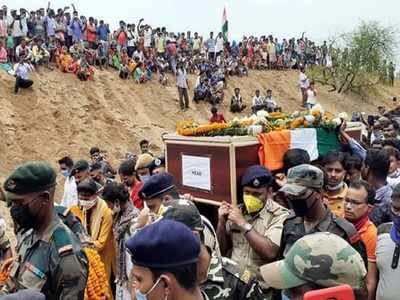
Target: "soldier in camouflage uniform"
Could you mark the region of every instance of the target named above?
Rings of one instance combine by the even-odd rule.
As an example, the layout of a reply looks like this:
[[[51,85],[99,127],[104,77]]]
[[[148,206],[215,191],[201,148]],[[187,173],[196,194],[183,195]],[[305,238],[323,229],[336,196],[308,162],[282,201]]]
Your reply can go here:
[[[367,256],[365,246],[359,234],[353,225],[344,219],[339,217],[335,216],[323,202],[323,194],[322,189],[324,181],[324,174],[320,169],[314,166],[306,164],[303,164],[289,169],[287,179],[287,183],[282,187],[280,191],[285,193],[293,209],[294,213],[285,220],[280,247],[279,258],[285,257],[292,246],[297,240],[307,234],[318,232],[331,232],[341,237],[349,242],[360,254],[367,267]]]
[[[11,205],[10,213],[18,229],[19,234],[17,248],[18,255],[11,268],[10,275],[0,294],[6,294],[29,288],[42,292],[49,299],[83,299],[88,273],[88,269],[86,257],[82,251],[79,240],[61,220],[57,215],[54,208],[54,196],[56,181],[56,172],[45,162],[30,162],[18,167],[5,182],[4,187]]]
[[[350,285],[355,293],[357,299],[367,299],[366,282],[365,283],[367,272],[363,260],[359,254],[351,245],[341,238],[334,234],[326,232],[321,233],[316,233],[307,235],[295,242],[283,260],[271,263],[261,267],[261,275],[268,285],[280,290],[284,290],[284,294],[291,299],[303,299],[303,295],[308,291],[337,286],[344,284]]]
[[[201,249],[198,266],[198,275],[202,291],[207,295],[210,300],[229,300],[252,299],[257,300],[266,299],[259,287],[258,281],[253,278],[247,278],[240,271],[238,264],[226,257],[222,257],[214,228],[211,224],[205,217],[201,216],[195,205],[191,201],[181,199],[169,202],[163,215],[163,219],[171,219],[185,224],[194,232],[200,236],[201,244]]]

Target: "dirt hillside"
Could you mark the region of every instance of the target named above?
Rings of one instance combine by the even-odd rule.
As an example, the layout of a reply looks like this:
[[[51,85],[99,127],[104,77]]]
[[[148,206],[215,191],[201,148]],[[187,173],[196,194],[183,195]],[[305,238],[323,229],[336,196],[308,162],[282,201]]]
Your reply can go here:
[[[160,136],[163,132],[174,131],[177,119],[192,118],[200,122],[206,122],[209,116],[209,105],[192,103],[189,111],[183,113],[179,111],[177,92],[172,82],[169,87],[162,87],[155,81],[143,85],[139,85],[119,79],[115,71],[97,71],[95,81],[80,82],[75,76],[54,71],[43,71],[33,76],[35,82],[33,89],[25,90],[16,95],[12,94],[13,77],[0,72],[0,134],[2,141],[0,145],[0,177],[4,177],[15,165],[29,159],[45,159],[54,163],[56,159],[65,154],[70,154],[75,158],[86,158],[90,147],[96,145],[108,151],[112,160],[122,159],[126,151],[137,151],[137,142],[144,137],[153,141],[152,149],[156,154],[162,148]],[[235,87],[241,88],[242,95],[249,107],[255,89],[265,90],[271,88],[276,99],[286,112],[299,109],[300,95],[297,86],[297,72],[268,72],[251,72],[250,76],[245,78],[230,77],[222,110],[226,118],[234,117],[228,111],[228,103]],[[380,95],[363,101],[355,96],[345,96],[328,92],[326,88],[317,86],[318,92],[318,101],[328,110],[333,112],[344,111],[348,112],[355,111],[375,112],[376,105],[381,104],[392,105],[390,100],[392,96],[399,95],[400,85],[397,81],[395,88],[382,87]],[[249,108],[244,113],[251,114]]]
[[[56,70],[51,72],[42,70],[41,74],[33,74],[34,88],[22,91],[17,95],[12,94],[14,78],[0,71],[0,182],[2,182],[9,172],[18,164],[27,160],[42,159],[49,161],[56,166],[56,160],[67,153],[76,159],[87,158],[89,147],[96,145],[108,151],[110,159],[116,165],[124,156],[127,151],[136,152],[138,141],[144,138],[152,140],[152,153],[162,152],[161,133],[174,131],[176,122],[181,119],[192,118],[200,122],[206,122],[209,117],[209,105],[190,103],[190,110],[183,113],[179,110],[177,91],[170,75],[170,83],[168,87],[162,87],[155,81],[142,85],[137,85],[131,81],[120,80],[114,70],[97,71],[95,81],[81,82],[73,75],[63,74]],[[252,95],[257,88],[264,92],[269,88],[273,90],[273,95],[285,111],[299,110],[300,95],[297,85],[297,72],[292,71],[284,72],[253,72],[245,78],[233,77],[229,79],[225,100],[222,106],[222,111],[227,119],[233,118],[228,108],[228,103],[235,87],[239,87],[246,103],[250,108]],[[363,100],[354,95],[346,96],[328,92],[326,87],[318,87],[318,100],[328,111],[341,112],[364,111],[368,113],[375,112],[377,104],[392,106],[391,98],[400,94],[400,85],[398,81],[394,88],[381,87],[379,95]],[[8,210],[0,203],[0,215],[5,216],[9,224]],[[59,183],[57,195],[61,195],[62,185]],[[249,107],[243,114],[250,114]],[[191,83],[196,79],[192,76]]]

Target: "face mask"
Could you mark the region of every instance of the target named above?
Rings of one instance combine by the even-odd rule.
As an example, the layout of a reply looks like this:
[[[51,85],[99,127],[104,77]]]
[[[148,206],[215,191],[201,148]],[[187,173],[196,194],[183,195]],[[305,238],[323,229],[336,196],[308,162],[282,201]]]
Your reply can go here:
[[[342,188],[344,184],[343,180],[342,182],[341,182],[338,184],[334,186],[327,185],[326,188],[329,191],[337,191],[341,189],[342,189]]]
[[[62,169],[61,174],[66,178],[70,176],[70,170],[66,169],[67,170],[63,170]]]
[[[159,278],[156,282],[150,289],[149,291],[144,294],[142,293],[141,293],[137,288],[135,292],[136,294],[136,299],[139,300],[148,300],[148,297],[147,297],[155,288],[161,280],[161,277],[159,277]],[[167,300],[167,296],[165,296],[164,300]]]
[[[35,227],[36,225],[36,220],[29,210],[27,203],[26,205],[13,207],[10,209],[10,213],[13,219],[16,223],[19,226],[24,229],[30,229]]]
[[[301,217],[303,217],[307,215],[308,213],[313,207],[317,201],[318,200],[314,200],[313,204],[310,206],[308,206],[307,201],[314,193],[310,194],[306,199],[296,200],[290,200],[290,202],[294,211],[296,216]]]
[[[78,202],[79,200],[79,205],[81,206],[84,211],[89,210],[96,204],[97,200],[97,198],[92,199],[94,200],[83,200],[79,199]]]
[[[139,175],[140,181],[142,181],[144,184],[150,177],[150,175]]]
[[[248,213],[250,214],[258,212],[264,207],[264,203],[258,198],[251,195],[244,194],[246,195],[243,196],[244,204]]]

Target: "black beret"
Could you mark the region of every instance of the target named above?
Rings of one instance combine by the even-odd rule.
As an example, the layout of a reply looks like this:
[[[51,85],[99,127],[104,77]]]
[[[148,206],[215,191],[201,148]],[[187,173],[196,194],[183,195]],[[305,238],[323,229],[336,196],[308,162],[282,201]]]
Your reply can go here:
[[[78,160],[74,165],[71,171],[71,176],[73,176],[78,173],[80,172],[89,170],[90,166],[88,162],[85,160]]]
[[[155,268],[169,268],[191,264],[197,262],[200,251],[200,241],[188,227],[182,223],[170,220],[161,220],[145,227],[137,233],[126,242],[126,246],[131,255],[133,264],[144,267]]]
[[[191,230],[202,231],[204,230],[204,225],[199,211],[194,203],[187,200],[181,199],[176,200],[172,200],[165,206],[165,210],[163,214],[163,219],[172,220],[183,223],[191,229]]]
[[[160,157],[156,158],[147,166],[150,170],[151,173],[154,169],[161,167],[165,167],[165,157]]]
[[[161,173],[163,174],[159,174],[151,176],[144,184],[139,193],[140,198],[144,200],[147,200],[155,198],[171,190],[175,187],[174,178],[170,173]]]
[[[99,189],[99,185],[92,179],[88,178],[90,179],[86,179],[79,183],[77,187],[77,192],[80,193],[88,193],[93,195],[93,194],[97,193]]]
[[[32,161],[19,166],[12,172],[6,180],[4,184],[4,190],[8,192],[21,195],[42,191],[54,186],[55,186],[56,182],[56,172],[48,163],[40,161]]]
[[[273,179],[273,175],[272,174],[269,170],[264,167],[260,165],[255,165],[253,166],[252,166],[247,169],[242,177],[241,184],[243,187],[246,186],[255,188],[259,188],[268,186],[272,183]]]

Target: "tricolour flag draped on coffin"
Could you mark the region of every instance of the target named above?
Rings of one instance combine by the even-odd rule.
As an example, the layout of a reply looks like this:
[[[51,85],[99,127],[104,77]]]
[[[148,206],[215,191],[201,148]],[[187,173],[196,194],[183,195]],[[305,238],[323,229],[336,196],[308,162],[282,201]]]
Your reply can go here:
[[[228,22],[227,17],[226,8],[224,7],[222,19],[222,33],[224,40],[224,41],[228,41]]]
[[[306,128],[302,129],[277,131],[273,131],[268,133],[260,134],[258,138],[261,145],[259,151],[259,157],[260,163],[272,171],[281,169],[283,166],[283,158],[287,150],[298,148],[306,150],[310,154],[311,161],[315,160],[324,155],[331,150],[336,150],[340,148],[340,144],[336,132],[322,128]]]

